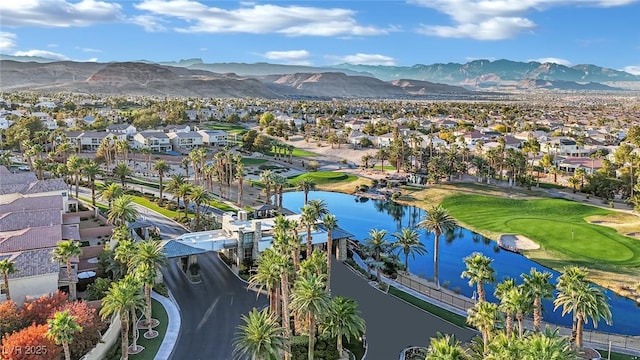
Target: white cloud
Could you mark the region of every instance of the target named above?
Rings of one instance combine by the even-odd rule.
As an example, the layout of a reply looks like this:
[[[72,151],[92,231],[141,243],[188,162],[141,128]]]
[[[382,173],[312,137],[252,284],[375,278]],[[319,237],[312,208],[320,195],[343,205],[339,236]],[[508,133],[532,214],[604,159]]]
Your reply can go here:
[[[286,51],[270,51],[260,55],[270,60],[283,61],[288,64],[295,65],[311,65],[311,61],[309,60],[310,54],[307,50],[290,50]]]
[[[3,26],[11,27],[28,26],[57,27],[87,26],[98,23],[105,23],[121,21],[124,18],[121,12],[121,5],[116,3],[92,0],[84,0],[72,2],[65,0],[25,0],[21,1],[3,1],[2,8],[2,18]]]
[[[240,8],[230,10],[206,5],[200,2],[189,0],[144,0],[134,6],[138,9],[147,11],[151,14],[163,18],[177,18],[187,23],[187,27],[176,27],[175,30],[181,32],[223,33],[250,33],[255,34],[278,33],[290,36],[324,36],[355,35],[360,36],[385,34],[396,29],[392,27],[386,29],[373,26],[361,26],[354,17],[355,13],[353,10],[338,8],[323,8],[303,6],[283,6],[267,4],[242,3]]]
[[[143,27],[145,31],[150,32],[163,32],[168,29],[163,25],[164,19],[149,15],[140,15],[129,18],[129,22],[136,24]]]
[[[338,56],[329,56],[329,58],[337,61],[343,63],[355,64],[366,65],[377,65],[394,66],[397,64],[396,59],[388,56],[377,54],[370,54],[358,53],[356,54],[348,55],[340,57]]]
[[[640,65],[631,65],[623,68],[623,71],[627,72],[634,75],[639,75],[640,77]]]
[[[83,48],[81,49],[83,52],[94,53],[102,53],[102,50],[98,49],[90,48]]]
[[[68,57],[62,54],[45,50],[37,50],[33,50],[23,51],[17,51],[12,55],[18,56],[22,56],[41,57],[50,59],[63,61],[66,60],[70,60]]]
[[[450,16],[454,24],[450,25],[424,25],[417,29],[419,33],[443,37],[466,38],[471,38],[479,40],[500,40],[514,37],[524,31],[535,28],[536,24],[525,15],[535,11],[543,11],[550,8],[562,6],[576,6],[611,7],[629,5],[639,0],[407,0],[411,4],[432,9]]]
[[[478,40],[501,40],[510,38],[527,29],[534,29],[535,25],[532,21],[521,17],[511,18],[497,17],[476,24],[470,23],[464,24],[460,24],[456,26],[429,26],[423,25],[417,31],[422,34],[450,38],[470,38]]]
[[[553,63],[566,66],[571,66],[572,63],[569,60],[560,58],[550,57],[544,57],[546,58],[531,59],[527,60],[530,62],[533,61],[541,63]]]
[[[6,32],[0,32],[0,51],[5,52],[12,50],[15,46],[15,41],[16,35],[12,33]]]
[[[54,60],[61,61],[66,61],[91,62],[97,62],[98,60],[97,58],[93,58],[78,60],[72,59],[63,54],[49,51],[45,50],[33,49],[34,50],[21,51],[17,51],[12,54],[15,56],[24,56],[41,57]]]
[[[59,45],[54,43],[50,44],[48,44],[47,47],[51,48],[55,48],[59,47]]]

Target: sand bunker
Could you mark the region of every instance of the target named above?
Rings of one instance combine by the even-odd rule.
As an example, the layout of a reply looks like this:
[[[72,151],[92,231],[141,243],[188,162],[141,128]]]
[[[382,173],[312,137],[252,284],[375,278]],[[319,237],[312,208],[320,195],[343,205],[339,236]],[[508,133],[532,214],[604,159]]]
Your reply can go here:
[[[540,248],[540,246],[532,240],[524,236],[520,235],[509,234],[505,234],[500,237],[499,241],[499,245],[504,248],[513,251],[517,252],[523,250],[535,250]]]

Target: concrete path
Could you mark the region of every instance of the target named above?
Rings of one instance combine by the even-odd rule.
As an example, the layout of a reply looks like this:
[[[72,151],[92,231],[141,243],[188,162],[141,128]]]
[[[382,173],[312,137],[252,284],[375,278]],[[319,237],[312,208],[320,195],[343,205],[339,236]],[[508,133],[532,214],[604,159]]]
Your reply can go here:
[[[172,352],[180,331],[181,323],[181,319],[179,311],[173,300],[156,293],[152,291],[152,298],[159,302],[164,308],[167,313],[168,319],[168,324],[167,329],[160,347],[153,360],[168,360]]]

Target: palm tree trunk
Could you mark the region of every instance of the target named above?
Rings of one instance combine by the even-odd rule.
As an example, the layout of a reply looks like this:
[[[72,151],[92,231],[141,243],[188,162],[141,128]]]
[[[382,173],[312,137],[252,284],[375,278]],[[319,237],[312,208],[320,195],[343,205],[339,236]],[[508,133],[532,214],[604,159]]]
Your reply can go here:
[[[95,203],[95,180],[93,179],[91,179],[91,188],[92,204],[95,209],[96,204]]]
[[[307,233],[306,242],[306,255],[308,259],[311,256],[312,252],[312,243],[311,230],[311,226],[309,223],[306,228]]]
[[[77,172],[75,175],[75,195],[76,199],[78,198],[79,184],[79,178],[80,176]]]
[[[75,283],[73,282],[72,275],[71,264],[70,259],[67,259],[66,266],[66,270],[68,278],[69,294],[69,296],[71,300],[75,300],[76,298]]]
[[[522,319],[523,321],[522,314],[517,312],[516,317],[518,324],[518,328],[519,338],[522,339],[523,335],[523,328]]]
[[[128,360],[128,338],[129,334],[128,317],[126,316],[121,316],[121,359],[124,360]]]
[[[308,325],[309,323],[308,338],[309,342],[308,349],[308,360],[313,360],[314,358],[315,329],[315,325],[314,318],[311,312],[309,312],[308,315]]]
[[[163,176],[161,175],[159,175],[159,205],[162,206],[163,204]]]
[[[505,324],[506,330],[506,334],[509,339],[511,338],[512,331],[513,327],[513,315],[511,312],[507,312],[506,315]]]
[[[539,333],[541,321],[541,314],[540,303],[541,301],[539,297],[535,297],[534,302],[534,314],[533,312],[534,318],[534,331]]]
[[[242,203],[243,187],[242,189],[243,182],[242,178],[239,178],[238,181],[238,200],[237,202],[239,207],[242,207]]]
[[[327,274],[326,287],[326,291],[329,292],[330,290],[331,268],[332,256],[333,239],[332,238],[332,230],[328,229],[327,240]]]
[[[488,332],[486,331],[482,331],[483,347],[484,351],[483,352],[484,355],[487,355],[488,351],[488,345],[489,339]]]
[[[342,337],[343,336],[339,335],[337,337],[337,347],[338,353],[341,357],[343,354],[343,344]]]
[[[583,328],[584,324],[583,317],[581,316],[577,316],[576,341],[576,347],[581,350],[583,343]]]
[[[407,248],[408,249],[404,249],[405,261],[405,270],[407,273],[407,274],[409,273],[408,260],[409,253],[409,249]]]
[[[439,254],[439,235],[440,235],[438,231],[434,231],[434,282],[436,283],[437,289],[440,289],[439,276],[439,262],[438,264],[439,258],[438,260]]]
[[[478,298],[478,302],[484,302],[485,298],[485,293],[482,281],[478,281],[477,284]]]
[[[291,357],[291,351],[289,339],[291,338],[290,316],[289,309],[289,304],[288,275],[285,269],[281,276],[281,282],[282,304],[282,324],[284,329],[284,333],[286,340],[285,342],[284,357],[285,360],[289,360]]]
[[[138,348],[137,341],[136,333],[137,327],[136,311],[135,308],[132,308],[131,312],[132,334],[132,338],[133,342],[132,343],[132,347],[134,351]]]
[[[151,318],[152,320],[152,310],[151,295],[151,291],[152,287],[147,284],[145,284],[145,291],[146,309],[145,317],[146,315],[147,328],[148,332],[152,332],[153,331]]]
[[[9,290],[9,286],[8,273],[6,272],[3,274],[5,291],[6,300],[9,301],[11,300],[10,292]]]
[[[69,347],[69,343],[67,341],[63,341],[62,343],[65,359],[66,360],[71,360],[71,356]]]

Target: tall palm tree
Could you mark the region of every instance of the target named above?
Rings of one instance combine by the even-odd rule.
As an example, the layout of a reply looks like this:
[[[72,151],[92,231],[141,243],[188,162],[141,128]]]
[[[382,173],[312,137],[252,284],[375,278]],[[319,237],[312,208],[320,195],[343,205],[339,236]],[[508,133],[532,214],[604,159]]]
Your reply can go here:
[[[308,195],[310,191],[314,190],[316,185],[314,181],[308,177],[304,177],[295,183],[297,189],[304,192],[304,205],[308,204]]]
[[[574,266],[566,269],[564,273],[558,278],[558,293],[554,303],[554,310],[562,306],[562,315],[572,312],[573,317],[575,321],[575,342],[577,348],[582,348],[584,324],[590,319],[593,321],[594,327],[597,327],[599,320],[603,319],[610,325],[612,316],[606,295],[598,288],[590,284],[585,278],[588,274],[586,270]]]
[[[327,232],[327,271],[326,290],[330,291],[331,270],[333,243],[333,231],[337,226],[337,219],[334,215],[330,214],[325,214],[322,220],[324,226]]]
[[[3,276],[3,283],[5,296],[7,301],[11,300],[9,285],[9,275],[16,273],[18,271],[15,266],[14,262],[7,258],[0,260],[0,272]]]
[[[145,304],[146,302],[145,313],[146,319],[144,323],[147,327],[146,339],[155,337],[159,334],[153,330],[153,326],[151,299],[151,291],[154,285],[159,271],[167,264],[167,258],[163,251],[163,247],[159,240],[141,241],[137,247],[137,251],[133,257],[134,264],[136,264],[136,272],[139,276],[139,278],[144,286]]]
[[[284,335],[284,330],[278,323],[277,318],[265,310],[259,311],[255,308],[247,315],[242,315],[243,324],[239,325],[234,342],[233,360],[240,360],[248,359],[255,360],[275,360],[280,359],[285,348],[285,343],[288,341]]]
[[[531,299],[533,299],[533,306],[534,328],[537,333],[539,331],[542,319],[542,299],[547,299],[551,298],[554,287],[550,282],[552,275],[549,271],[541,272],[531,267],[530,273],[520,275],[524,280],[524,288]]]
[[[568,338],[558,334],[558,327],[553,330],[548,328],[542,333],[537,333],[529,335],[524,341],[522,359],[524,360],[553,359],[578,359],[575,353],[571,348]]]
[[[195,219],[196,229],[200,229],[199,228],[201,217],[201,210],[200,206],[204,203],[209,203],[212,199],[211,193],[207,191],[201,186],[195,186],[187,197],[189,198],[189,201],[195,204],[196,213]]]
[[[312,237],[311,233],[312,229],[317,228],[317,222],[320,215],[318,211],[318,207],[314,207],[310,202],[310,204],[304,205],[301,210],[302,214],[300,220],[306,228],[306,256],[310,256],[312,252]]]
[[[259,295],[262,289],[266,289],[269,295],[269,311],[276,316],[279,316],[279,297],[278,297],[281,278],[280,269],[278,265],[279,257],[280,255],[276,253],[274,249],[267,249],[261,253],[258,259],[256,272],[249,277],[248,288],[258,288],[260,291],[256,294]]]
[[[478,252],[475,252],[463,259],[467,269],[462,272],[461,278],[469,278],[469,285],[477,284],[478,301],[482,303],[485,299],[484,283],[491,283],[495,281],[495,270],[491,267],[492,259]]]
[[[133,173],[131,169],[126,163],[122,162],[123,163],[120,163],[115,167],[113,171],[114,175],[120,179],[122,187],[126,189],[126,178],[131,176]]]
[[[329,310],[329,296],[325,291],[325,274],[319,275],[311,273],[307,273],[306,275],[298,278],[295,283],[293,291],[291,295],[291,307],[293,311],[302,316],[307,316],[308,336],[309,343],[308,348],[308,360],[314,360],[314,355],[315,333],[316,321],[322,314],[326,314]]]
[[[242,207],[243,191],[244,173],[245,167],[240,158],[237,162],[236,165],[236,170],[235,175],[238,182],[237,194],[238,198],[237,199],[237,203],[239,207]]]
[[[264,186],[265,190],[266,202],[269,206],[271,203],[271,188],[273,180],[273,174],[271,170],[264,170],[260,175],[260,180]]]
[[[116,183],[111,182],[107,184],[99,191],[100,199],[109,201],[108,202],[109,207],[110,209],[114,200],[120,197],[124,194],[124,190],[121,185]]]
[[[465,351],[460,342],[456,340],[454,335],[444,335],[438,332],[437,337],[430,339],[430,344],[427,351],[426,360],[470,360],[471,358],[467,352]]]
[[[98,164],[94,160],[90,160],[85,163],[83,168],[83,172],[85,176],[87,176],[91,190],[92,204],[94,207],[96,206],[95,201],[96,196],[95,191],[96,188],[95,181],[97,175],[101,174],[101,170]]]
[[[402,228],[400,232],[397,232],[391,235],[397,240],[392,244],[392,249],[400,251],[405,255],[405,270],[409,273],[408,260],[411,254],[414,260],[416,254],[421,255],[427,254],[427,249],[420,241],[418,232],[412,229],[406,228]]]
[[[113,206],[109,209],[107,219],[110,223],[117,225],[126,225],[134,221],[139,218],[139,213],[135,206],[134,200],[132,196],[128,195],[123,195],[114,200]]]
[[[338,296],[331,299],[330,303],[329,310],[322,322],[323,331],[332,337],[336,337],[337,341],[337,348],[340,355],[343,356],[343,338],[346,338],[348,342],[352,337],[357,338],[366,333],[366,325],[364,319],[360,316],[360,312],[357,307],[358,305],[354,300]]]
[[[44,172],[47,168],[48,166],[47,162],[43,159],[35,159],[33,163],[34,169],[36,173],[39,180],[43,180],[44,178]]]
[[[71,259],[79,257],[82,253],[81,247],[79,242],[74,240],[63,240],[58,243],[52,254],[52,259],[59,263],[65,263],[66,267],[67,278],[69,283],[69,293],[70,299],[75,300],[76,298],[76,285],[74,280],[72,277],[72,270]]]
[[[181,186],[177,189],[177,193],[178,201],[181,197],[182,198],[184,206],[184,215],[186,219],[188,216],[188,206],[191,199],[190,197],[193,192],[194,188],[193,184],[189,183],[185,183],[180,185]]]
[[[389,248],[390,244],[386,239],[387,231],[383,229],[384,230],[374,229],[369,230],[369,236],[365,240],[365,245],[374,255],[376,262],[380,263],[381,259],[381,254],[385,252]],[[380,267],[377,265],[376,269],[378,281],[380,281]]]
[[[485,356],[488,352],[488,345],[490,340],[491,333],[496,326],[500,321],[498,306],[492,302],[477,302],[473,307],[468,310],[467,324],[472,325],[481,332],[483,341],[483,347]]]
[[[73,174],[75,182],[75,197],[78,198],[79,182],[80,175],[83,165],[83,160],[79,157],[77,155],[73,155],[68,159],[67,164],[69,171]]]
[[[500,300],[499,309],[500,310],[505,313],[505,329],[507,338],[511,338],[513,326],[513,316],[517,310],[517,306],[510,300],[512,299],[511,292],[516,289],[515,280],[511,278],[506,278],[501,283],[497,284],[494,293],[495,296]]]
[[[113,282],[102,301],[102,307],[99,312],[103,319],[115,314],[119,314],[121,323],[121,351],[123,360],[128,360],[129,336],[129,321],[134,309],[141,309],[144,305],[144,297],[140,290],[140,285],[131,274],[117,282]]]
[[[439,270],[439,236],[445,232],[453,230],[457,225],[455,219],[449,215],[448,211],[440,206],[433,206],[418,224],[418,227],[434,233],[434,279],[438,288],[440,288],[438,268]]]
[[[146,146],[140,149],[140,153],[146,156],[146,172],[149,173],[150,173],[151,161],[151,157],[152,151],[150,147]]]
[[[157,160],[154,165],[153,168],[157,173],[159,178],[159,205],[162,206],[164,198],[163,197],[163,193],[164,189],[163,185],[163,181],[165,174],[171,170],[171,167],[163,160]]]
[[[166,187],[166,191],[170,192],[177,202],[177,203],[179,207],[180,199],[177,195],[181,186],[186,183],[187,183],[187,181],[184,175],[179,174],[175,174],[171,176],[171,180],[168,183]]]
[[[65,310],[63,311],[59,311],[54,314],[53,318],[48,320],[49,328],[46,334],[46,337],[52,339],[58,345],[62,345],[65,357],[66,360],[71,360],[71,355],[69,345],[74,339],[74,334],[78,332],[82,332],[83,328],[77,323],[77,319],[70,314],[69,310]]]

